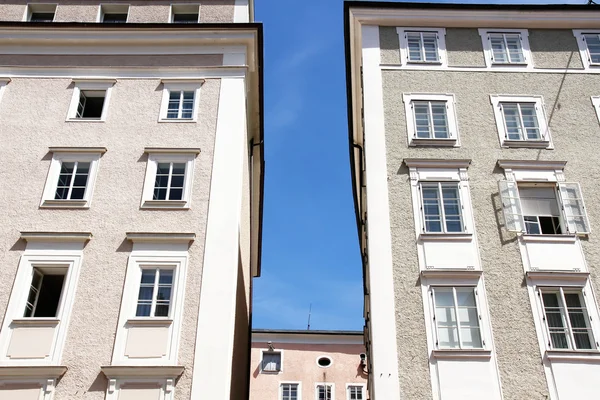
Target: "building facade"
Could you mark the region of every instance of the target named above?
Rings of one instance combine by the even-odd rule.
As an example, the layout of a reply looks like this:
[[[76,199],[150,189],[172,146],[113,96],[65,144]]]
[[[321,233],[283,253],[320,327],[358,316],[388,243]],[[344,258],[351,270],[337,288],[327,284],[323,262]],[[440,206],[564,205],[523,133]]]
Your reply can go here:
[[[600,140],[600,9],[596,6],[520,6],[347,2],[345,8],[350,148],[357,219],[365,273],[365,315],[370,397],[374,400],[423,399],[594,399],[600,391],[600,318],[597,299],[600,282],[598,179],[600,170],[596,148]]]
[[[305,331],[283,330],[253,330],[250,371],[251,377],[249,400],[364,400],[368,399],[366,385],[367,379],[366,358],[362,332],[348,331]]]
[[[260,274],[260,251],[263,173],[262,110],[262,26],[253,22],[252,0],[152,1],[71,1],[30,3],[12,0],[0,3],[0,133],[5,144],[0,150],[0,162],[6,172],[11,164],[20,168],[3,176],[12,189],[4,191],[0,200],[6,218],[0,233],[2,261],[0,299],[0,398],[14,400],[85,399],[247,399],[251,316],[251,278]]]

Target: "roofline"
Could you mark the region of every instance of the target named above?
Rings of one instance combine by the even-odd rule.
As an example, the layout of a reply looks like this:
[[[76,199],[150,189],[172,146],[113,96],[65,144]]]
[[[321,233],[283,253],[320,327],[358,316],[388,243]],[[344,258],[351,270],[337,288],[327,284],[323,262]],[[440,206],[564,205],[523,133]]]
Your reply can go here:
[[[343,330],[299,330],[277,329],[253,329],[251,334],[279,334],[302,335],[318,335],[357,336],[363,336],[363,331]]]
[[[346,0],[344,4],[345,15],[350,8],[373,9],[373,8],[394,9],[438,9],[461,10],[494,10],[499,9],[511,11],[534,11],[538,10],[551,11],[583,11],[591,8],[595,8],[600,11],[600,5],[588,4],[513,4],[487,3],[468,4],[464,3],[444,3],[422,2],[407,2],[385,1],[350,1]]]
[[[184,23],[111,23],[85,22],[40,22],[18,21],[0,21],[0,28],[7,27],[34,28],[94,28],[95,30],[112,29],[119,28],[124,30],[133,29],[155,29],[159,28],[163,29],[186,30],[219,30],[223,29],[230,30],[258,30],[262,33],[262,23],[248,22],[250,23],[198,23],[194,24]]]

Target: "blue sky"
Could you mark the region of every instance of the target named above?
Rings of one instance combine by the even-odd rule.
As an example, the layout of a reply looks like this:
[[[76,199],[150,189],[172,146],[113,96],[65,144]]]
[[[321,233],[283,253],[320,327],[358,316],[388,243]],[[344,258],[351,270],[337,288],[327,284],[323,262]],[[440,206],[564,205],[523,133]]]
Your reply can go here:
[[[363,297],[361,262],[353,206],[348,149],[343,29],[343,0],[256,0],[255,20],[264,23],[265,125],[265,154],[266,164],[263,233],[262,277],[254,280],[253,328],[306,329],[309,307],[312,302],[311,329],[362,330]],[[565,0],[552,3],[586,3],[586,0]],[[534,3],[508,0],[502,3]]]

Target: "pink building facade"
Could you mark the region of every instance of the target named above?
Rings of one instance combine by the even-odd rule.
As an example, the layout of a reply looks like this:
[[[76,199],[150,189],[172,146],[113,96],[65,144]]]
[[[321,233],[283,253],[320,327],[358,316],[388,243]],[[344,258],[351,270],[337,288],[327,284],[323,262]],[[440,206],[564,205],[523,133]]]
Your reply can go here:
[[[254,330],[252,334],[250,400],[367,400],[367,377],[368,373],[362,331],[304,331],[282,330]]]

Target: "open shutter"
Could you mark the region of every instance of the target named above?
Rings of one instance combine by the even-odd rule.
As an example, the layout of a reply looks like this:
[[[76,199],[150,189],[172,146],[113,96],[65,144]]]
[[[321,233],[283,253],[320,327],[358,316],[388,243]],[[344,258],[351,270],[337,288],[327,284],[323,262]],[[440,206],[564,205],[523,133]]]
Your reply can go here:
[[[590,233],[591,231],[587,213],[582,196],[580,187],[578,183],[562,183],[561,181],[558,185],[566,225],[569,233]]]
[[[508,231],[519,232],[524,232],[525,228],[522,210],[517,183],[518,182],[502,180],[498,182],[499,187],[499,191],[501,198],[503,211],[505,219],[505,226]]]
[[[79,118],[83,118],[83,115],[86,103],[87,98],[83,92],[80,92],[80,97],[77,110],[76,117]]]

